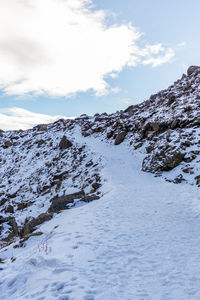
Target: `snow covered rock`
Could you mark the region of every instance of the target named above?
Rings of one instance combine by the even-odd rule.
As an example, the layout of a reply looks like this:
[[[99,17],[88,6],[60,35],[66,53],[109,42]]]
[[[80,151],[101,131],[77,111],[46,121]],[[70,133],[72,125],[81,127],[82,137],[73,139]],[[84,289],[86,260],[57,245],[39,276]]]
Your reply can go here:
[[[187,75],[189,76],[193,74],[193,73],[200,72],[200,67],[198,66],[190,66],[187,71]]]
[[[76,200],[84,201],[85,194],[84,191],[80,191],[72,194],[66,195],[59,197],[55,197],[51,200],[51,204],[48,210],[48,212],[58,212],[62,210],[67,209],[69,204],[71,204]]]

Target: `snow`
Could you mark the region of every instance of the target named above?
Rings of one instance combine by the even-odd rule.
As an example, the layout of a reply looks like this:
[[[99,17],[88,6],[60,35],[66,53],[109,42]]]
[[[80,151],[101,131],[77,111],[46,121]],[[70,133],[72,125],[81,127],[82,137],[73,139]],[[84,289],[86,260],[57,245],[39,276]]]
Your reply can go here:
[[[176,299],[177,300],[200,300],[200,195],[197,187],[182,184],[178,185],[166,182],[161,178],[156,178],[149,174],[141,172],[141,149],[136,151],[132,152],[125,142],[117,147],[93,137],[82,138],[78,131],[75,131],[73,137],[79,143],[84,142],[87,146],[88,153],[93,153],[91,157],[97,161],[101,158],[102,168],[101,172],[105,182],[101,189],[104,197],[85,205],[78,205],[57,215],[51,220],[41,225],[38,231],[43,231],[43,235],[30,238],[24,248],[14,248],[12,245],[0,251],[0,258],[6,260],[0,272],[0,297],[7,300],[11,299],[20,300],[27,299],[94,300],[145,300],[149,299],[158,300]]]

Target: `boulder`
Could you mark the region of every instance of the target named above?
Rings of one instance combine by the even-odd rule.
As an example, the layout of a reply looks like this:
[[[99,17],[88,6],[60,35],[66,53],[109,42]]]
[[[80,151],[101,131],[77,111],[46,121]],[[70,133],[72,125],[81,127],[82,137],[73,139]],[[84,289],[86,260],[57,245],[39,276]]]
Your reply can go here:
[[[70,141],[65,137],[67,136],[63,136],[59,144],[60,149],[62,150],[72,147],[72,145],[71,141]]]
[[[40,124],[34,127],[35,128],[39,131],[47,131],[47,124]]]
[[[101,184],[96,182],[92,184],[93,189],[96,190],[101,187]]]
[[[59,197],[58,196],[54,197],[51,201],[51,204],[48,210],[48,212],[55,213],[56,211],[56,213],[62,210],[67,209],[68,209],[68,204],[70,204],[74,202],[74,200],[79,199],[83,201],[84,201],[85,196],[85,192],[84,191],[80,191],[80,192],[75,193],[67,195],[66,195]]]
[[[200,175],[199,175],[195,177],[196,183],[197,186],[200,187]]]
[[[43,213],[38,216],[39,217],[34,218],[30,221],[26,220],[24,225],[20,233],[21,237],[23,237],[27,235],[30,235],[36,228],[36,226],[40,225],[46,221],[50,220],[53,216],[53,214],[49,213]]]
[[[127,132],[125,131],[120,131],[122,132],[118,133],[115,139],[115,140],[114,144],[117,145],[121,144],[124,140],[127,134]]]
[[[5,210],[6,213],[10,213],[13,214],[14,213],[14,209],[12,205],[8,205]]]
[[[173,169],[179,165],[183,160],[185,155],[182,153],[176,150],[175,151],[169,150],[171,151],[167,152],[164,150],[160,150],[162,151],[155,152],[154,151],[152,155],[150,154],[143,160],[142,169],[144,171],[155,173],[156,172],[169,171]]]
[[[40,146],[45,143],[45,141],[41,139],[42,140],[37,141],[37,143],[38,147],[42,147]]]
[[[84,198],[84,202],[90,202],[95,200],[99,200],[100,198],[100,197],[94,194],[92,195],[86,195]]]
[[[11,145],[12,147],[12,143],[9,141],[5,141],[3,148],[5,149],[10,147]]]
[[[10,218],[8,222],[8,223],[11,227],[11,232],[13,236],[18,236],[18,226],[16,222],[15,218]]]

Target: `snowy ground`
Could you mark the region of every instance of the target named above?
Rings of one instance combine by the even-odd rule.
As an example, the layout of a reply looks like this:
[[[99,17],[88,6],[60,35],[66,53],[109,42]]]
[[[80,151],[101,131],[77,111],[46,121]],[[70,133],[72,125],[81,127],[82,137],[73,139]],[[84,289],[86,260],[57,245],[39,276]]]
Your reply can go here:
[[[200,300],[200,197],[198,188],[184,184],[178,185],[168,183],[160,178],[154,178],[153,175],[141,172],[141,160],[139,150],[131,153],[125,142],[117,147],[105,143],[93,138],[83,138],[90,150],[96,152],[97,160],[101,155],[104,166],[103,177],[107,180],[102,189],[104,195],[100,200],[65,211],[57,215],[50,221],[42,225],[39,230],[45,233],[41,236],[29,239],[24,248],[9,248],[0,254],[0,258],[17,258],[13,263],[8,259],[3,266],[4,270],[0,271],[0,298],[20,300],[26,299],[91,300],[182,300],[189,299]]]

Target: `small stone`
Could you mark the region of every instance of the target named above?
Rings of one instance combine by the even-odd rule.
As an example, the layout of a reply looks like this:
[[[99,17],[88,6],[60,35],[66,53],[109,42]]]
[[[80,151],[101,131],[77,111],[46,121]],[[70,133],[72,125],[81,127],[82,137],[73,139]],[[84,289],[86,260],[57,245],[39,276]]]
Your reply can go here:
[[[142,147],[143,143],[141,142],[139,143],[138,143],[134,145],[134,149],[136,150]]]

